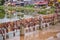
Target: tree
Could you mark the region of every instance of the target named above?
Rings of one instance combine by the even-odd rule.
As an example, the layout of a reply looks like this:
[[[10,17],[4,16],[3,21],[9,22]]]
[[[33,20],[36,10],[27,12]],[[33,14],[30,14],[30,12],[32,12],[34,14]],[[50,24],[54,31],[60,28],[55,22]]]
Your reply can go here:
[[[4,9],[0,7],[0,19],[4,18],[5,17],[5,13]]]
[[[3,5],[5,1],[4,0],[0,0],[0,5]]]

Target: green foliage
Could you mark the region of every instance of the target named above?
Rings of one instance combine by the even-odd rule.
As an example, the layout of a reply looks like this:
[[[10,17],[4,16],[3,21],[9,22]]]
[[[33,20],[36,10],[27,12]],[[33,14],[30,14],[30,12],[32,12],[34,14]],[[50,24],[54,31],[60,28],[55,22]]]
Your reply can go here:
[[[34,9],[32,5],[30,5],[31,8],[28,7],[11,7],[11,6],[9,6],[7,7],[8,10],[12,11],[12,10],[16,10],[17,12],[27,12],[27,14],[32,13],[37,10],[38,11],[39,11],[38,14],[47,14],[47,11],[50,11],[49,14],[54,13],[55,9],[54,7],[51,8],[50,9],[44,9],[43,11],[42,9],[38,9],[38,10],[34,8]],[[0,6],[0,18],[4,18],[5,15],[4,6]],[[8,15],[8,18],[11,17],[11,15]],[[22,16],[23,17],[23,15]],[[22,11],[21,10],[22,10]],[[23,10],[24,10],[24,11]],[[18,16],[19,16],[19,15]]]
[[[54,13],[55,12],[55,8],[51,8],[50,11],[50,13]]]
[[[3,5],[5,1],[4,0],[0,0],[0,5]]]
[[[26,6],[25,7],[31,8],[35,6],[36,5],[28,5]]]
[[[7,9],[11,11],[14,10],[18,11],[16,12],[21,12],[21,10],[26,10],[34,12],[33,11],[37,9],[26,7],[12,7],[8,6]]]
[[[42,11],[43,12],[38,12],[38,14],[46,14],[46,13]]]
[[[4,6],[0,6],[0,9],[4,9]]]
[[[8,14],[7,17],[8,18],[12,18],[14,16],[12,14]]]
[[[55,13],[55,8],[53,7],[49,8],[51,9],[47,9],[41,10],[37,13],[39,14],[51,14]]]
[[[3,17],[4,19],[5,13],[4,9],[0,8],[0,16],[1,20]]]
[[[46,14],[47,10],[42,10],[44,11],[39,11],[38,14]]]
[[[42,9],[45,9],[46,7],[47,6],[42,6]]]

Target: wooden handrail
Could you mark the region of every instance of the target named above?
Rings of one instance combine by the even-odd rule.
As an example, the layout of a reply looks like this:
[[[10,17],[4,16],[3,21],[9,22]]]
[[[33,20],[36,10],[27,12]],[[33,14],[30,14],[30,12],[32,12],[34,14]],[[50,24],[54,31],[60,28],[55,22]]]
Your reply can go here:
[[[8,27],[10,25],[11,28],[13,28],[15,24],[18,28],[18,23],[21,27],[21,25],[26,26],[26,25],[30,25],[31,21],[33,23],[31,24],[36,24],[40,22],[38,21],[42,21],[37,17],[33,18],[31,18],[19,20],[11,22],[4,23],[0,24],[0,28],[4,27]],[[47,15],[42,15],[43,17],[42,18],[50,20],[51,19],[54,17],[54,14],[51,14]]]

